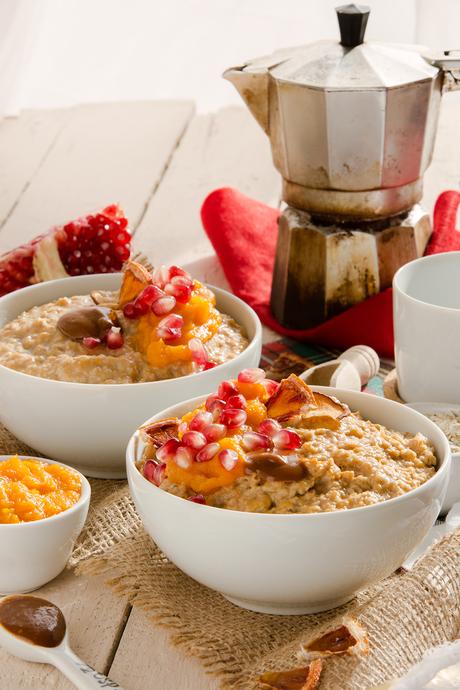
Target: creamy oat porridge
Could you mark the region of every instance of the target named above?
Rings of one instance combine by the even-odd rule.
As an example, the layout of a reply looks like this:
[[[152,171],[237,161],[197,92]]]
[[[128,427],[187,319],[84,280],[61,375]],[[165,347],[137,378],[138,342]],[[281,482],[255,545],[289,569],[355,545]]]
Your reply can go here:
[[[146,446],[137,467],[148,480],[167,491],[183,498],[217,507],[242,511],[276,513],[316,513],[367,506],[401,495],[421,485],[435,473],[437,461],[432,444],[422,435],[404,434],[364,419],[336,399],[313,391],[299,378],[292,375],[278,384],[265,378],[262,370],[244,370],[236,380],[223,382],[216,393],[208,397],[206,403],[180,419],[173,418],[153,423],[140,430]]]
[[[215,366],[233,358],[247,347],[248,341],[241,327],[229,316],[216,310],[214,294],[177,267],[161,268],[162,274],[151,274],[138,264],[130,261],[125,270],[120,293],[102,293],[60,298],[54,302],[35,307],[23,313],[0,330],[0,364],[30,375],[62,381],[113,384],[143,382],[178,377]]]

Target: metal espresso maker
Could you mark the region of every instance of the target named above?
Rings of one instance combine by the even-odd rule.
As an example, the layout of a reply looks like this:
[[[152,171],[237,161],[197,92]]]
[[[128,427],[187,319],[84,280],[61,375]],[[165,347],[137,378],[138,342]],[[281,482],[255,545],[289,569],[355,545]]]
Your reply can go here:
[[[436,56],[420,46],[364,42],[364,36],[370,10],[365,6],[353,4],[336,8],[341,40],[324,40],[298,47],[285,49],[227,70],[223,76],[233,83],[251,112],[270,139],[274,164],[282,176],[282,198],[286,205],[279,220],[279,234],[272,286],[271,309],[280,323],[293,329],[310,327],[391,285],[393,275],[400,266],[423,254],[431,232],[429,215],[420,205],[424,173],[431,161],[442,92],[460,88],[460,52],[449,51]]]

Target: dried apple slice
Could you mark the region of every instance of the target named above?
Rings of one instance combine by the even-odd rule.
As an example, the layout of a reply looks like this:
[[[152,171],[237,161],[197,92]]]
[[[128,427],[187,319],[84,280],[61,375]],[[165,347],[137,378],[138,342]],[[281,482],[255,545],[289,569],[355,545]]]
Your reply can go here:
[[[340,626],[327,630],[321,635],[302,645],[300,655],[300,657],[306,661],[310,661],[327,657],[347,654],[348,655],[366,655],[369,650],[369,645],[367,633],[363,626],[355,619],[351,617],[344,617]]]
[[[319,682],[322,670],[322,663],[319,658],[307,666],[286,671],[274,672],[268,672],[262,675],[259,679],[260,687],[264,689],[277,690],[313,690],[318,687]]]
[[[322,428],[333,430],[338,430],[340,427],[340,420],[351,412],[347,405],[332,397],[315,391],[313,394],[317,407],[314,407],[302,410],[299,425],[303,428],[315,429]]]
[[[268,417],[276,419],[281,422],[299,414],[304,409],[311,407],[316,408],[317,404],[313,393],[309,386],[295,374],[291,374],[288,378],[282,380],[277,390],[271,398],[266,403]]]
[[[171,438],[177,438],[178,434],[178,428],[181,421],[177,418],[169,418],[155,422],[151,422],[139,428],[145,438],[146,436],[149,444],[158,448]]]
[[[122,282],[119,293],[119,304],[121,307],[134,299],[139,295],[142,290],[153,282],[152,274],[141,264],[133,261],[127,261],[124,267]]]

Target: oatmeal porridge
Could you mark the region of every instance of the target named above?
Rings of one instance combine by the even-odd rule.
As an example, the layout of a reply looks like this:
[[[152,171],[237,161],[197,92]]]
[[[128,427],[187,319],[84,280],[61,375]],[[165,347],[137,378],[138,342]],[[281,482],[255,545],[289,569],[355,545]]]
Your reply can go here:
[[[271,513],[316,513],[367,506],[401,495],[421,485],[434,475],[437,461],[432,444],[421,434],[404,434],[365,419],[334,398],[313,391],[300,379],[293,374],[279,384],[265,378],[262,370],[244,370],[235,381],[227,381],[201,406],[181,419],[172,418],[153,423],[140,430],[146,446],[138,467],[147,479],[166,491],[183,498],[221,508],[243,511]]]
[[[0,330],[0,364],[30,375],[62,381],[113,384],[143,382],[178,377],[215,366],[235,357],[247,347],[248,341],[241,327],[229,316],[216,310],[214,294],[177,267],[163,268],[163,275],[151,275],[141,266],[131,262],[127,265],[119,293],[101,293],[61,298],[53,302],[35,307],[23,313]]]

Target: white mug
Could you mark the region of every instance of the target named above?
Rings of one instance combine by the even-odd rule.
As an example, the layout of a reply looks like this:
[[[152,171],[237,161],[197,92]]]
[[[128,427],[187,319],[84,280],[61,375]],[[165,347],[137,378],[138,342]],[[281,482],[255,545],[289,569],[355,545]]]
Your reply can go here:
[[[395,354],[399,395],[407,402],[439,402],[460,403],[460,252],[449,252],[429,256],[410,262],[399,269],[393,279],[393,313],[395,336]]]

